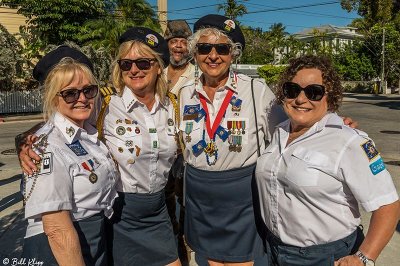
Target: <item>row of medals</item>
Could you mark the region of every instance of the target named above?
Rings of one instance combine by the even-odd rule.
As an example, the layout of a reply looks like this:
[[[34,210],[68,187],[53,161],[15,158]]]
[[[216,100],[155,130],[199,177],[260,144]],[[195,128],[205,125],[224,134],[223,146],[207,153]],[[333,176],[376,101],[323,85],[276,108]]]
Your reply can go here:
[[[242,148],[242,137],[245,133],[245,121],[228,121],[228,129],[229,135],[228,139],[229,147],[229,151],[236,152],[241,152]],[[184,140],[188,143],[190,143],[192,139],[190,135],[193,129],[193,123],[191,120],[190,122],[186,122],[185,129],[186,136]],[[214,141],[210,141],[204,149],[205,153],[206,153],[210,156],[214,155],[217,150],[217,148]],[[232,106],[232,111],[237,112],[241,111],[241,106]]]

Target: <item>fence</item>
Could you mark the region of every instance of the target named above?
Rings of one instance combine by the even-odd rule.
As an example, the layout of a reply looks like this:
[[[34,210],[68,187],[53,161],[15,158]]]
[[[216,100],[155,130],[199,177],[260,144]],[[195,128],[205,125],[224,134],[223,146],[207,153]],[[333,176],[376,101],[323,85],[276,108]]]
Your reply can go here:
[[[42,94],[41,90],[37,89],[38,90],[22,91],[0,91],[0,114],[23,113],[27,113],[42,112]]]

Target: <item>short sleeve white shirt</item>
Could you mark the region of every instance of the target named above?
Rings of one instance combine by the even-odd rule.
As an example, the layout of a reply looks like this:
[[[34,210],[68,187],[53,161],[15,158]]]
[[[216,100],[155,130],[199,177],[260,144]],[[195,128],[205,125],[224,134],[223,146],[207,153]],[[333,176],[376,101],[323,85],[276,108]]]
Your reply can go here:
[[[163,103],[156,94],[156,101],[151,111],[133,95],[135,94],[126,86],[121,96],[117,95],[113,95],[109,104],[108,112],[106,113],[104,123],[104,135],[107,145],[118,164],[121,176],[121,181],[117,185],[117,190],[121,192],[134,193],[154,193],[163,189],[166,184],[169,170],[177,155],[177,146],[175,138],[175,127],[173,106],[167,98]]]
[[[25,196],[30,195],[25,207],[25,217],[28,221],[27,237],[43,232],[43,226],[41,220],[41,213],[62,210],[70,210],[72,221],[81,220],[103,211],[106,216],[111,217],[113,212],[112,207],[113,202],[117,195],[115,184],[119,176],[111,156],[106,146],[97,139],[97,130],[86,122],[82,129],[60,114],[56,113],[54,117],[34,135],[41,136],[47,136],[47,144],[43,147],[42,161],[38,175],[27,177],[25,187]]]
[[[373,211],[384,205],[392,203],[398,200],[398,195],[390,175],[373,143],[364,132],[344,126],[342,118],[333,113],[328,113],[324,118],[315,124],[304,134],[286,146],[289,133],[290,124],[288,120],[280,124],[275,131],[271,145],[266,149],[258,160],[256,171],[256,178],[259,191],[262,216],[269,230],[287,244],[303,247],[331,242],[345,237],[352,233],[360,223],[360,215],[357,201],[367,211]]]

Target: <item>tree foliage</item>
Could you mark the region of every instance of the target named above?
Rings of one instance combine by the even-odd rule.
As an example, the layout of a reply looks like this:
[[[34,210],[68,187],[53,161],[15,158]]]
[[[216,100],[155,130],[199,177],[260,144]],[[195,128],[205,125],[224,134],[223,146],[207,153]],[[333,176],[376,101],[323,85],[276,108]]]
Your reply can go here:
[[[361,41],[358,41],[353,44],[345,46],[340,52],[333,55],[333,62],[338,72],[341,76],[343,80],[356,81],[368,81],[373,79],[377,77],[377,73],[372,61],[367,52],[365,47]]]
[[[67,40],[76,42],[80,44],[79,37],[82,25],[88,20],[98,18],[105,14],[105,1],[101,0],[43,0],[39,1],[35,0],[8,0],[7,2],[3,1],[3,5],[8,5],[12,7],[17,7],[19,13],[27,18],[26,26],[21,27],[20,31],[25,43],[28,44],[28,48],[34,54],[45,47],[50,44],[56,45],[61,44]]]
[[[22,50],[23,50],[21,45],[14,36],[9,33],[4,26],[0,24],[0,85],[0,90],[9,90],[18,89],[22,87],[21,82],[26,78],[27,78],[25,69],[27,68],[27,60],[23,57]]]
[[[278,81],[279,77],[286,67],[287,66],[280,66],[268,64],[259,68],[258,69],[258,73],[260,76],[260,77],[264,78],[266,82],[269,86],[273,87],[276,82]]]
[[[114,0],[109,2],[107,12],[105,16],[98,19],[94,19],[87,22],[83,25],[79,39],[79,40],[87,45],[91,45],[97,49],[104,48],[114,54],[119,45],[118,40],[119,36],[127,29],[133,26],[144,26],[155,30],[156,31],[160,31],[160,27],[154,11],[150,5],[146,1],[140,0]]]
[[[223,10],[226,17],[228,17],[233,20],[236,20],[236,18],[242,16],[248,12],[246,6],[243,4],[239,4],[238,1],[234,0],[226,0],[226,3],[222,4],[220,4],[217,6],[217,10],[219,11]],[[240,1],[243,2],[248,0],[243,0],[245,1]]]

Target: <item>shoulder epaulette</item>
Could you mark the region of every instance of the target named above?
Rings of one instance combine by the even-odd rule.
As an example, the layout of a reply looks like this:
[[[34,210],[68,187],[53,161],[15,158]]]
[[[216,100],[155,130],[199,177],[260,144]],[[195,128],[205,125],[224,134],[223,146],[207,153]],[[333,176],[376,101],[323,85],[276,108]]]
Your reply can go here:
[[[100,90],[101,95],[104,97],[111,95],[115,95],[117,92],[115,88],[113,87],[101,87]]]

